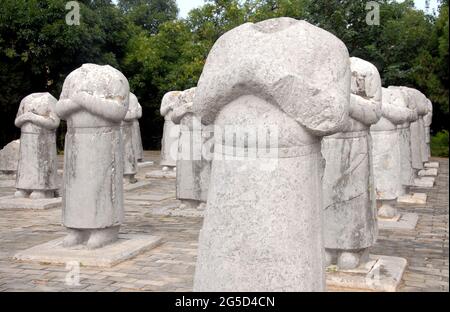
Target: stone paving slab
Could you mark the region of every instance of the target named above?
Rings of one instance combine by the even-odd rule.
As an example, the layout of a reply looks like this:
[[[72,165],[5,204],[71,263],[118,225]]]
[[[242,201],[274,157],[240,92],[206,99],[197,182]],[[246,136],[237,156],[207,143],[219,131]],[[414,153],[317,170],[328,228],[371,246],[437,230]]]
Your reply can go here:
[[[120,235],[118,241],[105,247],[93,250],[87,249],[85,245],[80,245],[70,248],[63,248],[62,243],[64,237],[42,244],[36,246],[20,252],[14,256],[14,260],[32,262],[51,264],[65,264],[73,261],[78,263],[83,266],[112,267],[141,253],[149,250],[155,247],[161,243],[162,239],[156,236],[130,234],[126,235]]]
[[[395,218],[395,220],[389,220],[378,218],[378,226],[380,230],[414,230],[416,227],[418,222],[419,216],[418,214],[414,213],[403,213],[398,217],[400,218]]]
[[[61,197],[45,199],[38,199],[20,198],[16,198],[13,196],[6,196],[0,198],[0,209],[29,209],[42,210],[56,208],[61,207],[62,199]]]
[[[327,272],[327,286],[330,291],[339,291],[339,289],[346,289],[349,291],[355,290],[364,291],[395,292],[400,284],[407,265],[407,260],[403,258],[374,255],[370,255],[370,260],[365,266],[365,267],[358,270],[342,271],[339,270]]]

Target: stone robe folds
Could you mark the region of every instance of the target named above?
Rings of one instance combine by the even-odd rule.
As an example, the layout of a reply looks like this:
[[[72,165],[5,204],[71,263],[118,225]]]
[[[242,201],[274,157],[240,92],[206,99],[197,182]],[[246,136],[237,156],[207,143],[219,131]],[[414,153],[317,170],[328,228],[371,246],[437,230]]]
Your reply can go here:
[[[57,106],[59,115],[67,120],[68,130],[66,136],[64,166],[63,223],[67,228],[86,229],[100,229],[120,225],[123,221],[123,145],[120,124],[126,114],[128,108],[129,88],[127,79],[117,70],[109,66],[101,66],[90,64],[86,64],[68,75],[64,83],[62,93]]]
[[[203,227],[200,234],[198,257],[194,281],[194,291],[323,291],[325,287],[322,216],[321,178],[323,171],[323,160],[320,153],[320,137],[338,132],[346,118],[350,93],[350,73],[348,52],[344,44],[335,36],[306,22],[287,18],[277,18],[255,24],[247,23],[227,32],[216,42],[209,55],[197,87],[192,111],[207,125],[214,124],[214,151],[207,205]]]
[[[135,141],[139,139],[134,132],[134,123],[142,112],[136,96],[132,93],[130,93],[129,104],[127,114],[122,122],[121,128],[123,141],[124,150],[123,154],[124,160],[124,175],[133,175],[137,174],[137,167],[138,153],[139,143]]]
[[[398,99],[392,103],[402,109],[409,109],[411,112],[411,117],[408,121],[397,126],[398,131],[400,140],[401,168],[401,178],[402,184],[406,190],[410,186],[414,185],[415,173],[413,166],[413,162],[411,144],[411,123],[418,120],[418,115],[416,110],[412,106],[408,105],[408,97],[402,89],[398,87],[391,86],[387,88],[390,90],[397,90],[393,95]]]
[[[383,88],[382,105],[382,117],[379,122],[371,127],[371,133],[373,144],[373,152],[374,174],[376,196],[378,200],[395,200],[400,196],[405,194],[405,189],[402,182],[402,167],[401,144],[400,133],[398,126],[404,124],[413,118],[414,112],[406,107],[402,94],[399,90],[389,89]]]
[[[20,148],[16,179],[16,188],[24,190],[50,191],[58,189],[57,180],[57,166],[56,135],[56,129],[59,125],[59,119],[55,112],[56,99],[48,93],[36,93],[28,96],[22,100],[16,120],[16,125],[21,128]],[[21,122],[19,119],[27,113],[32,115],[29,120]]]
[[[194,98],[196,87],[183,92],[181,96],[183,104],[173,112],[172,119],[175,124],[180,124],[180,131],[179,146],[177,162],[176,197],[180,200],[192,200],[200,202],[206,202],[207,198],[211,171],[211,161],[205,158],[202,152],[203,148],[209,146],[208,153],[212,148],[208,145],[212,139],[211,134],[206,131],[206,127],[202,125],[200,120],[192,114],[192,102]]]
[[[178,150],[178,143],[180,131],[180,126],[173,123],[172,118],[173,109],[180,105],[180,98],[181,92],[177,91],[173,91],[168,93],[163,97],[161,106],[160,111],[161,115],[164,116],[165,122],[164,121],[163,135],[161,147],[161,157],[160,164],[161,166],[176,167],[177,158]]]
[[[411,153],[412,166],[416,171],[424,169],[424,162],[428,162],[428,157],[425,138],[425,128],[423,118],[428,112],[427,103],[427,98],[419,91],[415,89],[404,87],[399,88],[404,92],[408,107],[415,110],[418,115],[418,119],[410,123],[411,139],[410,143]]]
[[[423,117],[425,130],[426,153],[429,159],[431,156],[431,146],[430,148],[431,140],[431,128],[433,116],[433,106],[431,101],[427,99],[427,103],[428,113]]]
[[[369,127],[381,118],[381,81],[378,71],[375,66],[363,60],[356,58],[351,58],[352,82],[352,92],[350,104],[350,116],[345,127],[342,132],[324,138],[322,142],[322,153],[326,161],[326,165],[323,180],[325,220],[325,248],[341,250],[356,250],[368,248],[374,244],[378,235],[377,218],[373,178],[372,145]]]

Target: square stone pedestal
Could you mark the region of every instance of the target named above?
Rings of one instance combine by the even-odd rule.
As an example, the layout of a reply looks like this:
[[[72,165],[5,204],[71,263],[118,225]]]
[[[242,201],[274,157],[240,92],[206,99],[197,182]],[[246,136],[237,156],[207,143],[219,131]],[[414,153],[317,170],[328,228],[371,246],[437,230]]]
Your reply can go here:
[[[402,195],[404,196],[399,196],[397,200],[398,203],[409,204],[417,204],[422,205],[426,204],[427,200],[427,194],[425,193],[412,193],[414,194]]]
[[[141,180],[135,183],[124,182],[124,191],[128,192],[131,191],[137,190],[145,187],[151,185],[151,181]]]
[[[398,217],[391,219],[378,218],[378,225],[379,229],[386,230],[413,230],[415,229],[418,222],[418,218],[419,218],[418,214],[414,213],[403,213],[398,216]]]
[[[437,170],[440,166],[439,162],[428,162],[424,164],[424,167],[427,168],[437,168]]]
[[[60,207],[62,202],[62,198],[61,197],[45,199],[38,199],[20,198],[16,198],[13,196],[8,196],[4,197],[0,197],[0,209],[28,209],[43,210]]]
[[[18,253],[14,257],[15,260],[29,262],[34,262],[50,264],[65,264],[72,261],[79,262],[81,267],[82,266],[111,267],[136,256],[157,246],[161,243],[161,238],[154,236],[128,234],[130,235],[119,235],[119,240],[114,243],[98,249],[91,250],[87,249],[85,245],[81,245],[68,248],[62,247],[63,238],[61,238],[39,245]]]
[[[141,169],[150,167],[154,165],[154,162],[152,161],[142,161],[144,162],[139,162],[137,163],[138,169]]]
[[[395,292],[402,279],[407,263],[406,259],[397,257],[370,255],[370,261],[361,267],[353,270],[336,270],[335,267],[328,267],[327,272],[326,279],[328,291],[365,291],[388,292]]]
[[[421,188],[433,188],[435,183],[435,178],[433,177],[423,177],[415,179],[414,180],[414,187]]]
[[[169,179],[176,179],[176,171],[171,170],[167,171],[159,170],[155,170],[147,173],[145,177],[148,178],[154,178],[158,179],[162,178]]]
[[[418,176],[421,177],[437,177],[438,175],[438,169],[436,168],[430,168],[428,169],[421,170],[418,172]]]

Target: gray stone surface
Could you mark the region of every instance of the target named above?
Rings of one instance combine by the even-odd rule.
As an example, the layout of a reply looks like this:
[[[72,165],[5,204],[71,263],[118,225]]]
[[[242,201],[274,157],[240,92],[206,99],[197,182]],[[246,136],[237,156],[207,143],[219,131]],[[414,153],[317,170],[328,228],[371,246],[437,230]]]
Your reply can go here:
[[[124,188],[123,186],[124,191],[131,191],[139,189],[144,188],[149,185],[151,185],[151,181],[146,180],[142,180],[135,183],[124,182]]]
[[[400,87],[406,98],[408,107],[415,110],[418,115],[418,119],[410,124],[411,134],[411,143],[410,141],[412,160],[412,167],[417,170],[420,170],[424,168],[423,163],[428,161],[429,156],[427,150],[427,146],[425,138],[425,130],[423,118],[428,112],[428,106],[427,99],[424,94],[417,90],[412,88],[404,87]]]
[[[140,131],[137,135],[135,127],[136,122],[142,115],[142,109],[140,105],[136,96],[132,93],[130,93],[129,98],[129,104],[127,113],[124,118],[121,125],[121,129],[123,144],[123,148],[124,170],[123,168],[124,176],[133,182],[137,173],[138,168],[137,168],[140,150],[142,143],[137,142],[140,140]]]
[[[166,167],[176,167],[176,163],[178,150],[178,143],[180,131],[180,126],[173,123],[172,118],[173,110],[180,105],[181,101],[180,97],[182,92],[178,91],[172,91],[165,94],[162,100],[160,111],[161,115],[165,119],[163,131],[163,135],[161,145],[161,156],[160,165]]]
[[[140,201],[141,205],[126,203],[125,212],[125,222],[121,229],[122,234],[134,234],[164,237],[164,241],[157,247],[110,268],[80,267],[80,286],[67,285],[65,281],[70,269],[62,265],[39,263],[18,262],[12,259],[16,253],[60,237],[65,233],[60,224],[61,214],[58,209],[40,210],[3,210],[0,215],[0,291],[8,292],[17,291],[36,291],[100,292],[159,291],[165,292],[192,291],[197,254],[199,230],[203,222],[203,218],[183,217],[175,217],[170,215],[174,208],[178,209],[179,203],[175,198],[175,181],[168,179],[154,179],[151,187],[124,194],[128,196],[153,195],[157,197],[170,194],[171,198],[160,201]],[[437,178],[435,188],[426,191],[429,198],[426,205],[400,205],[398,208],[401,213],[418,213],[419,220],[415,230],[380,230],[378,241],[372,249],[372,253],[405,258],[409,262],[397,292],[449,292],[448,209],[448,159],[438,159],[434,158],[432,162],[440,162],[440,174]],[[145,151],[145,159],[155,160],[155,169],[161,156],[159,151]],[[11,188],[0,188],[1,196],[11,194]],[[354,289],[339,289],[328,287],[328,291],[357,291]],[[62,157],[58,157],[58,163],[62,167]]]
[[[351,58],[352,84],[352,92],[350,104],[350,116],[342,132],[324,138],[322,142],[322,153],[326,161],[325,172],[323,177],[324,215],[324,232],[325,246],[329,264],[335,264],[351,253],[359,258],[365,250],[375,243],[377,235],[376,207],[373,176],[372,145],[369,129],[371,125],[376,124],[382,116],[381,104],[382,96],[381,78],[375,66],[359,58]],[[352,268],[359,265],[362,259],[357,259],[351,262],[345,260],[346,268]]]
[[[157,178],[172,179],[176,179],[177,174],[176,171],[170,170],[165,171],[161,170],[152,170],[145,175],[146,178],[154,178],[159,179]]]
[[[20,140],[14,140],[6,145],[3,149],[0,150],[0,173],[16,173],[19,159],[20,147]]]
[[[341,291],[345,289],[352,291],[358,290],[363,291],[395,292],[400,284],[407,265],[407,260],[403,258],[395,257],[371,255],[370,260],[361,267],[356,270],[338,271],[329,270],[327,276],[327,285],[330,291]]]
[[[431,140],[431,128],[433,117],[433,106],[432,102],[428,99],[427,100],[427,109],[428,107],[427,113],[423,118],[425,135],[426,151],[428,157],[431,157],[431,146],[430,148]]]
[[[438,175],[438,169],[436,168],[427,168],[429,169],[425,169],[418,172],[418,176],[421,177],[437,177]]]
[[[378,219],[378,223],[379,229],[388,230],[413,230],[416,228],[418,221],[419,217],[418,214],[414,213],[401,213],[398,218],[390,219],[392,220],[380,218]]]
[[[435,168],[439,169],[440,165],[439,162],[428,162],[424,164],[424,167],[427,168]]]
[[[64,83],[60,99],[57,105],[57,113],[62,119],[66,120],[68,129],[65,142],[63,210],[63,223],[68,229],[68,235],[64,243],[67,247],[76,244],[87,239],[87,245],[91,248],[100,247],[117,239],[118,230],[123,221],[123,145],[120,128],[120,124],[127,113],[129,101],[129,87],[127,79],[117,70],[108,65],[102,66],[91,64],[86,64],[69,74]]]
[[[397,201],[398,203],[411,204],[426,204],[427,200],[427,194],[425,193],[413,193],[404,195],[398,197]]]
[[[213,140],[213,134],[207,131],[207,127],[202,125],[200,119],[193,114],[192,108],[196,87],[183,92],[180,96],[181,105],[175,109],[172,116],[172,120],[175,124],[180,125],[180,135],[178,145],[176,185],[177,198],[183,202],[182,208],[187,208],[191,206],[199,206],[207,201],[211,170],[211,160],[204,157],[203,149],[207,147],[210,151]]]
[[[35,93],[26,97],[21,101],[15,122],[16,127],[21,128],[20,150],[16,181],[16,191],[15,196],[23,198],[53,198],[58,187],[57,183],[56,142],[56,130],[59,126],[60,120],[55,111],[56,99],[48,93]]]
[[[431,188],[433,187],[435,182],[435,178],[433,177],[419,177],[421,178],[414,179],[414,187],[425,188]]]
[[[411,176],[407,178],[407,185],[404,185],[405,181],[402,177],[402,169],[404,169],[402,154],[400,129],[398,127],[414,119],[417,114],[412,110],[407,108],[400,90],[383,88],[382,99],[382,117],[378,123],[372,126],[370,131],[373,141],[373,158],[375,189],[377,200],[396,200],[398,196],[404,195],[406,190],[406,186],[411,184],[409,180],[413,177],[410,164],[409,169]]]
[[[15,260],[30,262],[46,263],[53,264],[65,264],[69,262],[77,262],[82,266],[111,267],[136,256],[157,246],[162,242],[160,237],[144,235],[120,235],[117,241],[106,246],[95,250],[90,250],[84,245],[79,245],[68,248],[63,246],[63,238],[61,238],[45,243],[17,253],[14,257]]]
[[[0,197],[0,209],[27,209],[42,210],[54,208],[60,208],[62,200],[61,197],[53,198],[34,199],[26,198],[19,198],[12,196],[6,196],[4,197]]]
[[[306,22],[287,18],[277,18],[255,24],[247,23],[227,32],[216,42],[209,55],[197,87],[193,111],[205,125],[214,124],[214,154],[205,219],[199,238],[199,251],[194,282],[194,291],[321,291],[325,288],[322,235],[321,179],[323,163],[320,153],[320,137],[338,132],[343,126],[347,116],[351,84],[348,52],[343,42],[331,34]],[[249,136],[258,129],[266,135],[258,138]],[[247,143],[231,139],[235,134],[238,139],[248,136]],[[271,140],[267,146],[268,132]]]

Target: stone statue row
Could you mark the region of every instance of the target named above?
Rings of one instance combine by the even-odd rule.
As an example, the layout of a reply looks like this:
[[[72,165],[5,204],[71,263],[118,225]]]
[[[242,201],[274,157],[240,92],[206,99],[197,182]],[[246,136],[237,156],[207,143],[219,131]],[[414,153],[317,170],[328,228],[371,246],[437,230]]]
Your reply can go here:
[[[117,70],[109,66],[86,64],[69,74],[64,83],[59,101],[48,93],[36,93],[28,96],[22,100],[15,122],[16,126],[21,128],[20,153],[17,172],[15,197],[37,199],[54,197],[57,189],[56,131],[62,118],[67,121],[67,132],[65,140],[64,158],[63,213],[63,224],[69,230],[63,245],[68,247],[86,242],[89,248],[98,248],[117,239],[118,232],[124,216],[123,199],[123,177],[129,179],[131,183],[136,182],[137,164],[143,157],[143,152],[138,119],[142,117],[142,109],[136,96],[130,92],[127,79]]]
[[[404,87],[383,88],[379,72],[371,63],[355,57],[350,58],[344,43],[331,34],[306,22],[282,18],[237,27],[221,37],[211,50],[196,89],[187,90],[187,100],[183,101],[183,92],[170,92],[164,98],[160,112],[166,116],[161,164],[177,165],[177,198],[207,202],[204,224],[200,234],[194,289],[200,291],[324,291],[324,268],[335,264],[340,269],[355,269],[369,261],[369,249],[376,241],[378,233],[377,216],[389,218],[397,214],[394,203],[414,185],[414,178],[430,157],[430,126],[432,119],[432,104],[420,91]],[[214,133],[212,162],[202,156],[191,161],[176,159],[184,149],[202,150],[201,144],[210,144],[211,140],[186,140],[187,135],[174,124],[192,125],[192,118],[202,120],[201,131],[208,125],[214,124]],[[238,151],[244,149],[248,156],[254,148],[264,144],[266,136],[254,138],[253,146],[250,141],[226,140],[230,136],[247,138],[255,127],[269,131],[272,124],[279,130],[275,143],[270,146],[277,158],[277,166],[269,170],[263,166],[272,160],[257,153],[255,157],[237,157]],[[218,129],[235,129],[233,133],[218,134]]]
[[[432,111],[431,102],[417,90],[401,87],[382,88],[380,76],[375,66],[358,58],[351,58],[344,43],[332,34],[306,22],[288,18],[277,18],[255,24],[247,23],[224,34],[211,50],[196,88],[167,93],[162,100],[161,113],[165,118],[161,163],[165,170],[177,170],[177,197],[187,207],[206,206],[203,228],[200,233],[198,257],[193,290],[202,291],[323,291],[325,287],[325,267],[334,263],[344,269],[356,268],[366,261],[369,249],[377,239],[377,199],[384,214],[393,214],[392,202],[412,185],[416,173],[429,158],[429,132]],[[130,92],[128,82],[124,75],[112,67],[85,64],[66,78],[59,101],[47,94],[33,95],[23,101],[15,124],[22,127],[21,152],[17,182],[17,196],[45,197],[55,190],[56,158],[55,132],[60,118],[68,121],[64,157],[63,224],[69,230],[63,246],[84,244],[93,249],[115,241],[124,216],[123,201],[123,176],[134,182],[138,149],[130,138],[137,137],[133,123],[142,113],[136,98]]]

